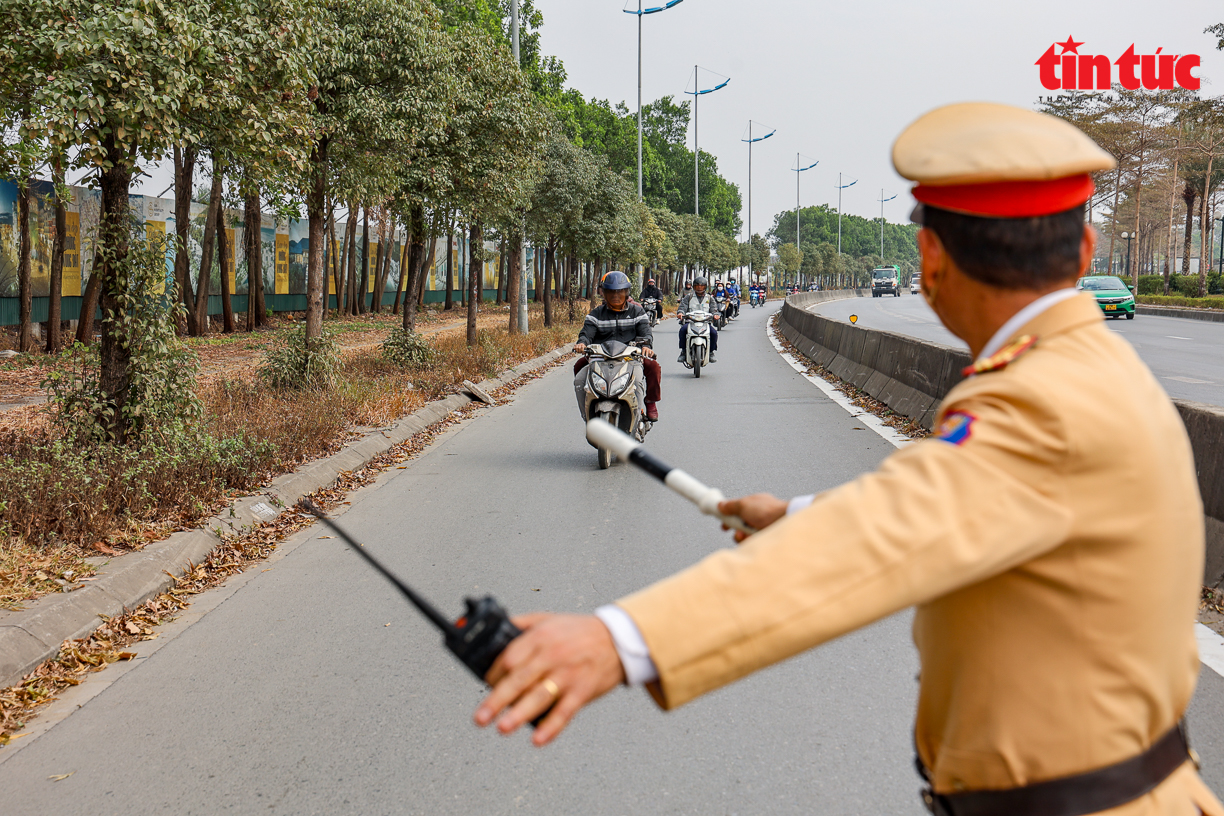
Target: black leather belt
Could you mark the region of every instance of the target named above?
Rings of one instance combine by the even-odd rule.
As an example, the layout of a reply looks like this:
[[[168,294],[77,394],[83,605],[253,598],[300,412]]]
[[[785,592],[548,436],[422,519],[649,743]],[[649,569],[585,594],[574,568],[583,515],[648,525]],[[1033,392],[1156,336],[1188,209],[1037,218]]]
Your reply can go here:
[[[1113,765],[1084,773],[1011,789],[970,791],[939,795],[929,787],[922,791],[922,797],[928,810],[936,816],[1084,816],[1118,807],[1136,799],[1151,791],[1189,759],[1198,764],[1197,756],[1189,746],[1184,724],[1179,723],[1141,754]],[[930,783],[930,777],[920,760],[916,760],[920,774]]]

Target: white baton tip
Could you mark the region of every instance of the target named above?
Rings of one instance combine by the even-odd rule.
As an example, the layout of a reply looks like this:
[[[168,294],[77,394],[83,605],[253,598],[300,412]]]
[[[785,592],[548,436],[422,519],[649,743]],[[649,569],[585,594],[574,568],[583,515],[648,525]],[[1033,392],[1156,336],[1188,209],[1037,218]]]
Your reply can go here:
[[[587,422],[587,439],[596,446],[610,451],[627,462],[630,452],[640,446],[634,439],[603,419],[592,419]]]

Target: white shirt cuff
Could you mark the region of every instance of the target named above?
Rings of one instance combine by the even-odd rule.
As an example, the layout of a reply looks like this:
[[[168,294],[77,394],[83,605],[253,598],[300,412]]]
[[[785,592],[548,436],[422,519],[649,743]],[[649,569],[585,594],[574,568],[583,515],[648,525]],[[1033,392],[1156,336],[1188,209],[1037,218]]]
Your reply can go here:
[[[594,613],[609,630],[626,676],[626,682],[630,685],[640,685],[656,680],[658,676],[658,672],[639,629],[630,616],[620,607],[613,605],[605,605],[596,609]]]
[[[802,511],[812,504],[816,494],[809,494],[807,495],[794,497],[789,502],[787,508],[787,515],[789,515]]]

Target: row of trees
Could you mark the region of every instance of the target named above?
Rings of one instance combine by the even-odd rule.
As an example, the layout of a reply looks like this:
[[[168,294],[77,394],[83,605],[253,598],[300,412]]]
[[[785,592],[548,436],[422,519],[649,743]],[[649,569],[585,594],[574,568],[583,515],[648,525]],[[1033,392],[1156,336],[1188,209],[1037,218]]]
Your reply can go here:
[[[1099,93],[1070,93],[1040,100],[1041,109],[1079,126],[1119,161],[1116,170],[1097,174],[1097,192],[1090,204],[1090,216],[1105,238],[1098,247],[1097,272],[1110,271],[1130,278],[1137,288],[1139,275],[1162,275],[1167,295],[1172,274],[1190,274],[1192,255],[1199,257],[1199,296],[1206,294],[1213,246],[1219,239],[1215,229],[1224,193],[1224,96],[1206,97],[1180,89],[1165,91],[1128,90],[1116,85],[1111,91]],[[1219,38],[1218,47],[1224,51],[1224,22],[1205,29]]]
[[[883,258],[875,254],[867,254],[856,256],[838,253],[835,243],[822,242],[800,251],[794,243],[785,243],[779,246],[773,268],[776,286],[787,286],[794,283],[803,286],[816,282],[824,288],[840,288],[870,286],[872,269],[887,264],[899,267],[901,283],[905,283],[917,268],[918,261],[916,255],[899,261]]]
[[[767,235],[778,253],[773,270],[780,275],[780,284],[795,283],[802,285],[815,282],[825,287],[860,286],[870,282],[871,270],[883,264],[897,265],[905,278],[916,266],[918,259],[916,235],[919,227],[911,223],[899,224],[847,214],[838,215],[836,208],[820,205],[801,209],[796,220],[796,210],[779,213]]]
[[[551,321],[551,293],[577,291],[579,258],[591,269],[641,263],[661,270],[728,269],[738,264],[738,191],[718,175],[712,158],[703,156],[703,216],[676,215],[688,207],[680,174],[691,179],[692,153],[684,146],[688,107],[663,99],[648,109],[645,150],[647,201],[640,203],[629,180],[636,165],[635,121],[628,111],[565,89],[562,64],[539,53],[540,13],[522,0],[524,28],[518,65],[509,54],[508,0],[191,0],[168,5],[139,0],[95,4],[79,0],[0,0],[6,26],[0,33],[0,173],[19,182],[18,229],[23,351],[30,349],[29,180],[50,170],[60,201],[52,268],[49,347],[58,346],[65,180],[69,171],[87,171],[102,195],[93,272],[83,294],[78,340],[92,340],[94,310],[113,315],[128,284],[126,257],[137,239],[129,225],[128,192],[134,177],[154,161],[173,160],[177,235],[173,236],[177,293],[184,306],[182,331],[205,334],[214,256],[227,257],[224,208],[239,204],[249,224],[258,224],[264,206],[304,210],[308,223],[306,345],[321,338],[329,274],[342,310],[366,309],[366,274],[354,275],[357,222],[385,235],[399,224],[407,233],[395,299],[403,293],[403,329],[413,332],[418,298],[431,263],[433,237],[464,229],[479,269],[486,237],[503,241],[508,299],[517,300],[524,240],[545,248],[540,296]],[[133,373],[120,321],[106,319],[101,326],[101,389],[122,403]],[[207,164],[211,178],[198,281],[194,284],[187,251],[192,194],[198,166]],[[248,228],[245,253],[251,289],[246,327],[253,330],[263,317],[260,231]],[[470,275],[468,302],[469,341],[473,342],[481,275]],[[226,274],[220,275],[225,331],[234,330]],[[378,310],[390,258],[379,257],[373,307]],[[337,235],[336,214],[348,210],[347,233]],[[510,330],[522,331],[516,310],[511,310]]]

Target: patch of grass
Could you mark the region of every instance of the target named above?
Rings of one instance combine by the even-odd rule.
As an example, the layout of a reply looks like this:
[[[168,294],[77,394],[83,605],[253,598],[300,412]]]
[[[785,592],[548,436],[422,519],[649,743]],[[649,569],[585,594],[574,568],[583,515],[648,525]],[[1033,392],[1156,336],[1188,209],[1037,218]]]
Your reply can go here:
[[[428,338],[437,355],[429,364],[400,366],[384,359],[378,346],[341,351],[335,387],[303,390],[274,390],[249,370],[237,376],[210,377],[195,389],[204,409],[198,426],[162,435],[136,446],[77,446],[48,424],[0,429],[0,543],[0,605],[9,608],[62,587],[55,580],[71,569],[76,581],[90,569],[81,559],[95,550],[128,550],[197,524],[234,496],[249,492],[303,463],[336,451],[361,428],[384,427],[429,402],[456,391],[464,379],[481,380],[574,340],[581,323],[558,322],[545,330],[540,310],[532,309],[529,335],[509,335],[504,327],[478,329],[478,343],[468,348],[461,328]]]
[[[1139,295],[1136,299],[1138,303],[1143,304],[1186,308],[1219,310],[1224,308],[1224,297],[1218,296],[1210,296],[1199,298],[1195,297],[1152,295]]]

